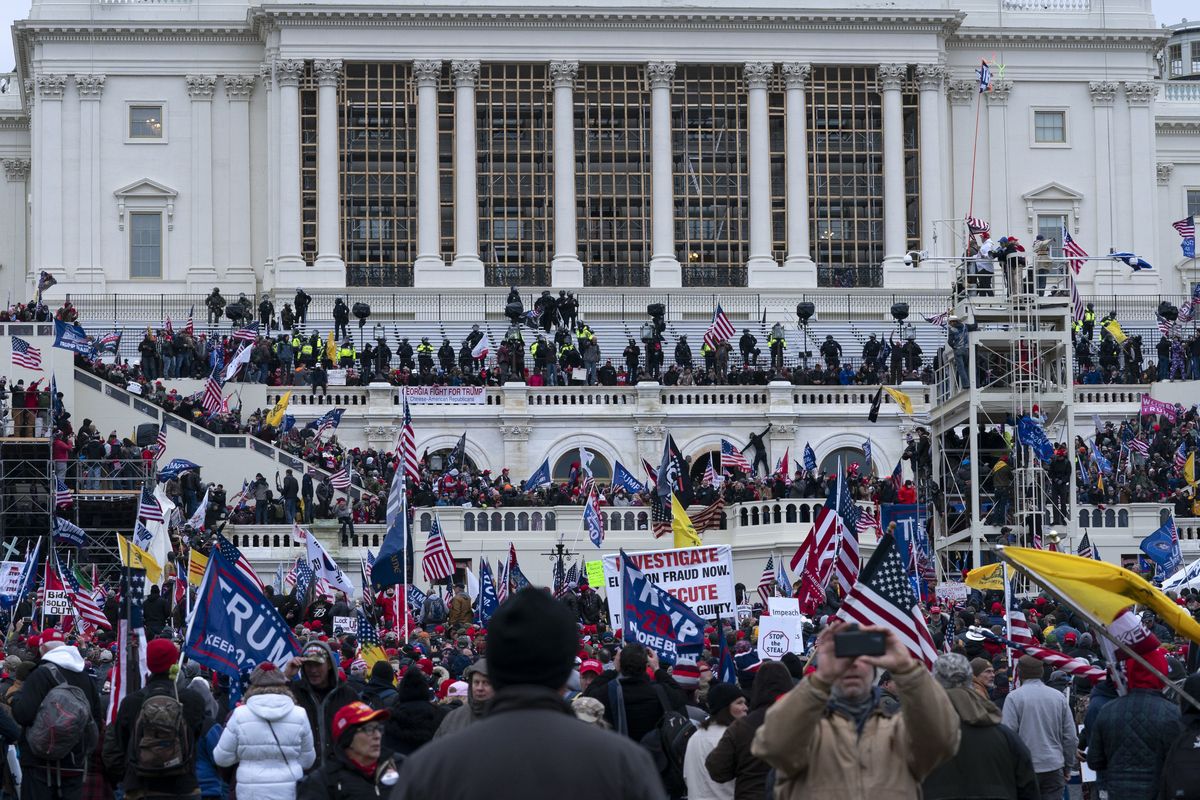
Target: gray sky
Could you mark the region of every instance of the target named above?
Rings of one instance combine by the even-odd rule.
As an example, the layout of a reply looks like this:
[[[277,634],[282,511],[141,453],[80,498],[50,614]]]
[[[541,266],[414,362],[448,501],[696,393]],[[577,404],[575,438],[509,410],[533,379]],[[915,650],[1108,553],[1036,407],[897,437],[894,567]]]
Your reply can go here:
[[[0,25],[3,29],[0,39],[0,72],[11,71],[14,64],[11,31],[11,25],[14,19],[26,17],[32,0],[0,0]],[[1172,24],[1178,22],[1187,15],[1194,19],[1200,18],[1200,9],[1195,0],[1152,0],[1156,18],[1159,23]],[[797,5],[802,5],[802,1],[798,0]],[[1093,0],[1093,2],[1103,2],[1103,0]]]

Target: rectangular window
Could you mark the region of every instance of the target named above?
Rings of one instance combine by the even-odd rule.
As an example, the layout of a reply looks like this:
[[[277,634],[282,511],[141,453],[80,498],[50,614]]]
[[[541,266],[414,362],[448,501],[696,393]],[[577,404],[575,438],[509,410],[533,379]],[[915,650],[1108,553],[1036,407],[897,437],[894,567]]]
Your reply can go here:
[[[137,212],[130,215],[130,278],[162,278],[162,222],[160,213]]]
[[[1187,216],[1200,216],[1200,189],[1189,189],[1186,193]]]
[[[1034,141],[1038,144],[1066,144],[1065,111],[1048,111],[1034,111]]]
[[[1063,239],[1063,229],[1068,225],[1067,214],[1038,214],[1037,219],[1037,233],[1049,240],[1054,241],[1051,250],[1055,252],[1061,250]]]
[[[129,131],[128,138],[133,139],[145,139],[158,140],[164,138],[164,109],[162,105],[129,105]]]
[[[1191,46],[1191,68],[1190,70],[1191,74],[1200,74],[1200,42],[1194,42]]]
[[[1182,44],[1175,44],[1168,47],[1169,77],[1176,77],[1183,74],[1183,67]]]

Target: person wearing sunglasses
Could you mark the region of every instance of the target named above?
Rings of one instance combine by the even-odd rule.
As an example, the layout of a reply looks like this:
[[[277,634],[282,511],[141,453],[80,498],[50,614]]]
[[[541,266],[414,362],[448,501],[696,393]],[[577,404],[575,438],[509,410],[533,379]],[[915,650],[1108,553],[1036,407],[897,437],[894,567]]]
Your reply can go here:
[[[365,703],[356,701],[346,705],[335,714],[332,724],[332,737],[334,744],[334,755],[319,769],[308,775],[299,785],[298,800],[353,800],[386,796],[399,777],[392,754],[383,749],[382,744],[384,722],[391,715],[387,709],[374,710]]]

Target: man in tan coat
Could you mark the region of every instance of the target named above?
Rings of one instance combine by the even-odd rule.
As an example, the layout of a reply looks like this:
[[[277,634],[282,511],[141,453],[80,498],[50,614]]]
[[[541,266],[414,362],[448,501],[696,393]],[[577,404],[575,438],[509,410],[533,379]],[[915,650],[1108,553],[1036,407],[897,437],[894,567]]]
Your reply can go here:
[[[862,629],[886,634],[886,653],[879,657],[835,658],[834,635],[843,625],[839,621],[822,632],[816,645],[817,669],[772,707],[753,741],[752,753],[776,768],[776,799],[894,800],[921,797],[921,782],[934,768],[955,755],[960,739],[959,720],[946,694],[923,666],[913,658],[890,629],[868,626]],[[889,713],[879,704],[880,693],[873,683],[875,668],[889,670],[900,698],[900,709]]]
[[[457,627],[470,625],[473,618],[472,604],[470,598],[466,597],[465,588],[461,585],[456,585],[454,595],[449,605],[447,624],[451,630]]]

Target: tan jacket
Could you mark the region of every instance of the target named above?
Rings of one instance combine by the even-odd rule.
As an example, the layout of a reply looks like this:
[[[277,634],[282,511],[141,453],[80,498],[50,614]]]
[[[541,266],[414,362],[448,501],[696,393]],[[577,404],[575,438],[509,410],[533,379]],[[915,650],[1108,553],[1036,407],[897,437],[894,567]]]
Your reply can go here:
[[[463,595],[456,593],[449,604],[447,626],[451,628],[457,626],[470,625],[473,617],[472,607],[470,599]]]
[[[827,710],[831,687],[812,674],[771,707],[753,742],[752,753],[777,768],[776,800],[856,800],[895,800],[921,797],[920,783],[937,766],[955,755],[960,739],[959,720],[944,690],[936,683],[929,672],[920,666],[906,673],[892,673],[901,701],[901,712],[890,716],[878,708],[868,717],[861,735],[857,735],[853,721]]]

